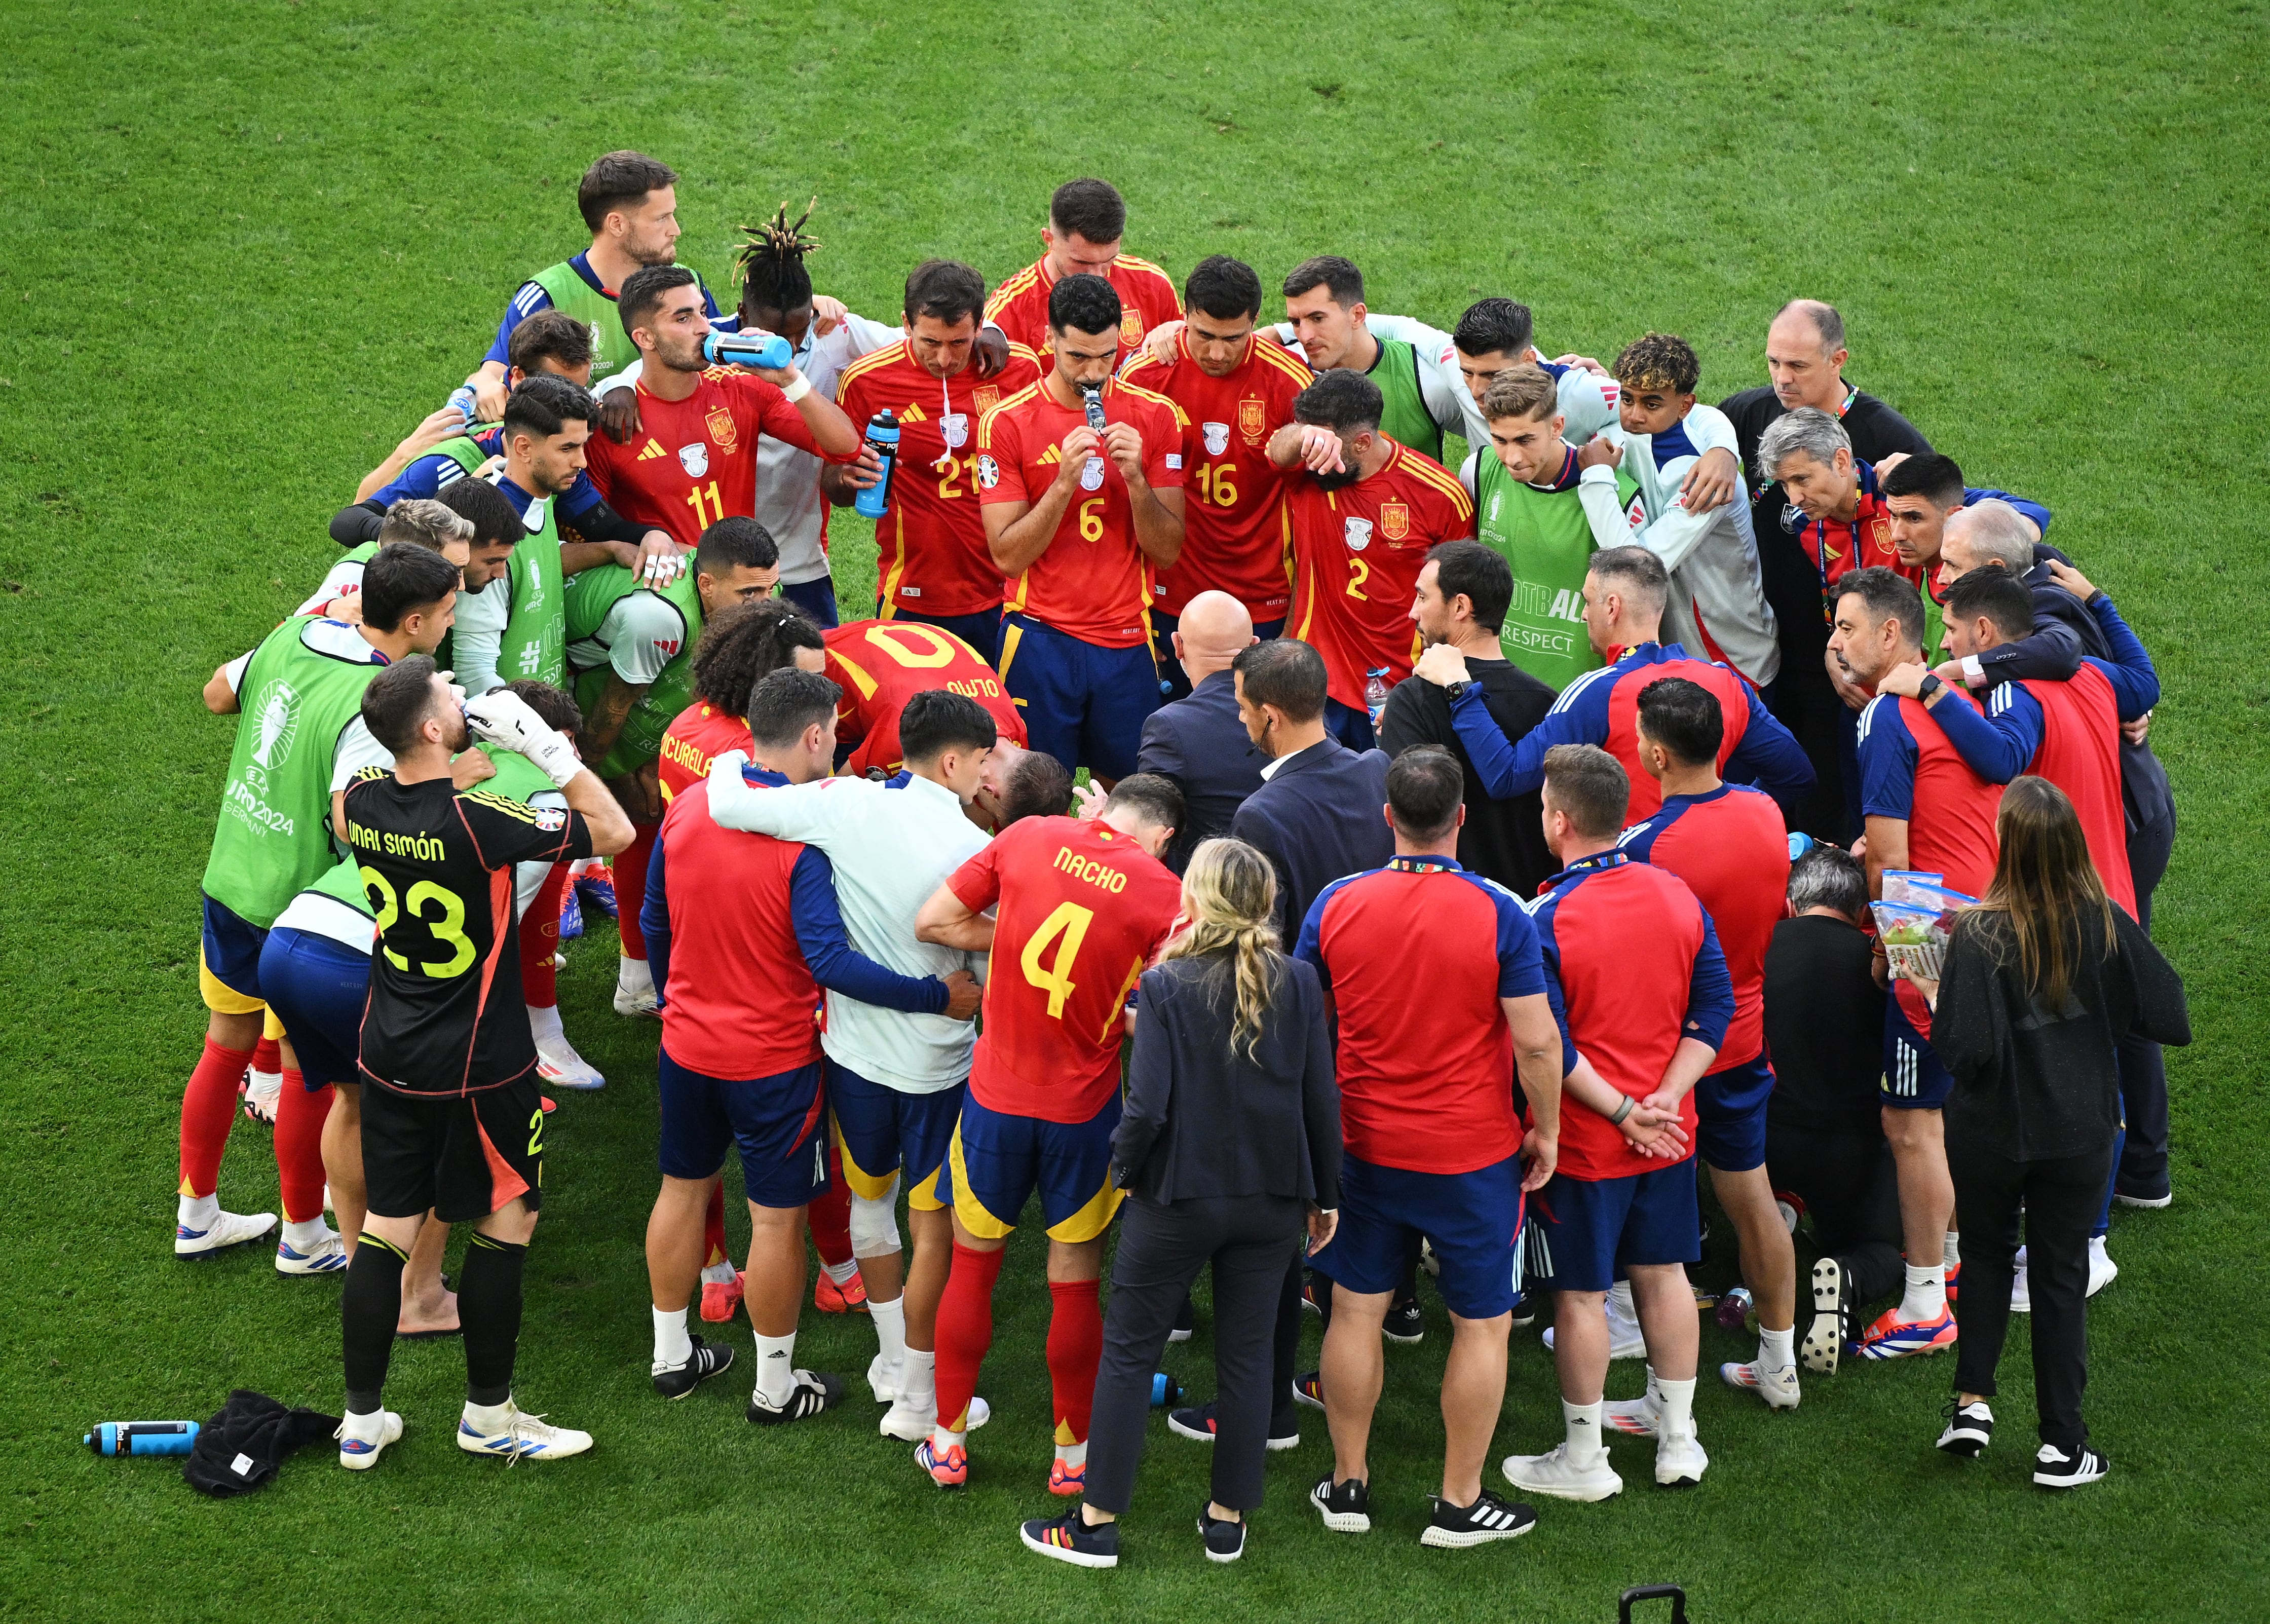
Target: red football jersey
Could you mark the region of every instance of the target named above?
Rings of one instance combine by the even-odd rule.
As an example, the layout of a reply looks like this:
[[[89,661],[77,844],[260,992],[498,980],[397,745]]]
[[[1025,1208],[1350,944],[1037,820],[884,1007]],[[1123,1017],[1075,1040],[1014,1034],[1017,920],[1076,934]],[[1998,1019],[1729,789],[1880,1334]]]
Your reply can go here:
[[[1473,506],[1456,478],[1440,464],[1398,442],[1390,461],[1371,478],[1328,492],[1303,473],[1294,475],[1288,486],[1287,501],[1294,571],[1291,634],[1317,647],[1327,664],[1329,696],[1353,709],[1363,709],[1367,671],[1385,666],[1391,685],[1410,676],[1418,637],[1409,615],[1428,551],[1441,542],[1473,537]]]
[[[1819,573],[1823,592],[1824,619],[1833,624],[1836,582],[1854,569],[1871,567],[1888,567],[1924,591],[1926,572],[1922,566],[1910,566],[1902,562],[1891,537],[1891,518],[1879,491],[1873,466],[1864,463],[1858,464],[1859,480],[1858,506],[1851,520],[1809,520],[1800,536],[1801,545]]]
[[[843,691],[838,709],[838,741],[858,743],[844,770],[863,775],[872,766],[896,773],[901,763],[897,721],[906,703],[920,692],[942,688],[974,699],[994,715],[1000,735],[1022,746],[1027,740],[1024,722],[993,669],[964,641],[941,628],[916,622],[870,619],[847,623],[825,632],[827,674]]]
[[[953,874],[947,883],[964,905],[975,910],[996,908],[997,925],[970,1085],[973,1098],[990,1110],[1059,1123],[1085,1123],[1094,1117],[1118,1086],[1124,1012],[1128,996],[1169,933],[1180,905],[1180,881],[1131,839],[1100,821],[1033,817],[1015,823]]]
[[[1106,648],[1132,647],[1147,641],[1153,568],[1134,538],[1127,485],[1110,458],[1100,455],[1095,485],[1083,481],[1045,552],[1013,582],[1004,606],[1089,643]],[[1084,409],[1058,405],[1040,382],[1007,399],[980,420],[978,475],[981,503],[1036,502],[1053,483],[1062,464],[1058,446],[1072,431],[1087,424]],[[1155,491],[1183,486],[1183,416],[1171,400],[1115,378],[1102,391],[1106,423],[1128,422],[1142,434],[1144,476]]]
[[[1157,607],[1178,616],[1192,597],[1207,590],[1220,590],[1242,600],[1257,623],[1283,619],[1289,604],[1283,477],[1264,455],[1267,439],[1293,417],[1293,400],[1315,377],[1307,366],[1272,342],[1249,338],[1247,358],[1225,378],[1210,377],[1191,356],[1186,335],[1178,337],[1175,360],[1162,363],[1146,353],[1129,364],[1123,376],[1175,402],[1188,419],[1184,440],[1185,545],[1176,565],[1158,575],[1154,588]]]
[[[1181,318],[1183,312],[1176,288],[1161,268],[1146,260],[1123,254],[1116,258],[1107,276],[1122,300],[1119,359],[1123,361],[1154,326]],[[1051,353],[1048,314],[1049,297],[1056,283],[1044,258],[1005,279],[987,300],[984,321],[1000,329],[1013,343],[1025,345],[1045,361]]]
[[[1042,370],[1030,349],[1013,343],[1009,363],[998,375],[981,381],[972,367],[944,381],[931,375],[905,343],[861,357],[842,374],[837,402],[860,429],[885,408],[897,417],[901,434],[886,514],[876,523],[878,614],[886,619],[901,610],[943,617],[983,612],[999,606],[1005,587],[987,547],[977,487],[976,427],[983,414],[1036,381]]]
[[[2021,685],[2043,709],[2043,739],[2026,771],[2045,778],[2066,792],[2075,806],[2091,854],[2109,896],[2133,917],[2137,910],[2133,876],[2127,856],[2125,821],[2122,790],[2118,700],[2103,671],[2084,660],[2073,678],[2065,681],[2028,679]]]
[[[621,446],[597,431],[585,444],[590,472],[605,499],[625,518],[664,530],[690,551],[706,528],[724,517],[753,515],[757,441],[767,434],[815,455],[822,455],[805,421],[777,387],[747,373],[715,367],[701,374],[694,394],[680,402],[665,402],[649,393],[642,379],[635,386],[643,432]]]
[[[1662,805],[1661,782],[1648,774],[1641,760],[1637,712],[1640,694],[1654,682],[1670,678],[1683,679],[1702,687],[1718,701],[1722,721],[1722,737],[1716,766],[1721,772],[1747,734],[1751,712],[1748,694],[1742,679],[1731,669],[1717,663],[1693,659],[1662,658],[1638,664],[1613,677],[1608,693],[1608,733],[1603,745],[1625,768],[1630,788],[1626,817],[1635,822],[1653,815]],[[1660,655],[1660,644],[1646,647]]]
[[[696,701],[674,717],[662,739],[657,765],[660,792],[665,804],[707,778],[714,757],[736,749],[748,754],[752,750],[751,737],[746,716],[721,710],[704,701]]]

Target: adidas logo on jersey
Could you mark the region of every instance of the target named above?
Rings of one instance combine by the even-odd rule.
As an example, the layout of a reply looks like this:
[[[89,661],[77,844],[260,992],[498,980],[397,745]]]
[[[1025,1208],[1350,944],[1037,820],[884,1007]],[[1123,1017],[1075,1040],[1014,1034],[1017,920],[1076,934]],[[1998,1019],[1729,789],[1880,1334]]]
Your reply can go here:
[[[1050,446],[1036,460],[1039,464],[1060,464],[1062,460],[1059,449],[1054,446]]]
[[[918,404],[909,404],[897,413],[899,420],[901,424],[926,421],[928,418]]]
[[[657,441],[649,439],[634,460],[642,462],[664,456],[668,455]]]

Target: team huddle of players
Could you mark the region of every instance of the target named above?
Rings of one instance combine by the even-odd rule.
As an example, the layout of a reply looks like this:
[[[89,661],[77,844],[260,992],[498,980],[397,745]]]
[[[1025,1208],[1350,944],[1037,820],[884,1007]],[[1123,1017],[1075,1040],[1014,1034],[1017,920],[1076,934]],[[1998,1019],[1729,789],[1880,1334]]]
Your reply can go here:
[[[578,1453],[590,1437],[522,1412],[510,1396],[523,1260],[540,1204],[547,1089],[602,1086],[562,1027],[553,983],[564,905],[612,908],[621,935],[615,1011],[660,1020],[661,1190],[648,1230],[657,1392],[681,1398],[734,1357],[687,1326],[747,1310],[759,1366],[748,1419],[779,1425],[835,1407],[843,1382],[794,1364],[807,1226],[822,1258],[817,1306],[871,1316],[881,1422],[942,1486],[964,1482],[1003,1245],[1037,1193],[1050,1242],[1056,1493],[1082,1485],[1124,1031],[1136,981],[1177,927],[1192,834],[1213,834],[1198,791],[1222,763],[1150,769],[1154,713],[1190,693],[1214,642],[1260,761],[1321,723],[1334,749],[1444,752],[1463,784],[1459,858],[1526,902],[1521,990],[1548,975],[1572,1069],[1553,1113],[1519,1120],[1509,1074],[1484,1079],[1550,1194],[1568,1442],[1506,1464],[1517,1487],[1584,1499],[1614,1492],[1602,1428],[1657,1436],[1658,1482],[1694,1482],[1706,1464],[1694,1431],[1695,1158],[1709,1162],[1758,1309],[1759,1355],[1724,1375],[1777,1408],[1799,1401],[1795,1256],[1767,1165],[1766,955],[1792,892],[1789,828],[1864,842],[1862,867],[1795,887],[1858,926],[1885,870],[1929,871],[1976,896],[1992,874],[1999,784],[2030,770],[2066,789],[2116,900],[2137,905],[2125,847],[2156,679],[2109,600],[2060,560],[2036,561],[2046,510],[1965,485],[1944,456],[1857,461],[1842,406],[1765,412],[1762,434],[1697,400],[1694,351],[1650,333],[1606,367],[1538,354],[1524,307],[1486,298],[1449,334],[1367,310],[1358,268],[1323,256],[1283,278],[1284,324],[1263,327],[1257,272],[1216,255],[1176,287],[1121,247],[1124,204],[1093,179],[1056,192],[1041,260],[991,289],[969,265],[931,258],[908,275],[900,328],[816,297],[787,211],[750,234],[733,315],[676,256],[674,174],[623,152],[595,163],[578,193],[592,244],[518,289],[486,360],[331,521],[345,553],[299,612],[212,676],[206,703],[240,721],[204,886],[200,983],[211,1020],[183,1101],[176,1252],[194,1257],[265,1235],[275,1219],[219,1207],[221,1149],[238,1110],[271,1123],[283,1193],[278,1271],[345,1273],[344,1465],[367,1468],[402,1430],[380,1398],[393,1338],[463,1332],[469,1373],[460,1447],[522,1459]],[[1849,1268],[1823,1258],[1802,1358],[1814,1370],[1947,1346],[1955,1251],[1927,1010],[1898,982],[1886,1014],[1882,1092],[1907,1267],[1903,1300],[1863,1329]],[[841,624],[827,556],[829,509],[881,497],[873,615]],[[1843,357],[1834,311],[1795,304],[1768,348]],[[1806,569],[1797,629],[1753,522],[1769,508]],[[753,1232],[746,1270],[727,1259],[721,1170],[739,1151]],[[1347,899],[1302,891],[1280,852],[1287,947]],[[785,365],[719,365],[716,339],[739,331],[787,339]],[[1645,1350],[1647,1395],[1603,1407],[1606,1360]],[[439,1273],[449,1224],[474,1227],[454,1294]],[[1355,1527],[1344,1481],[1317,1490],[1328,1527]],[[1313,649],[1317,665],[1249,656],[1276,639]],[[866,428],[886,412],[897,429],[887,469]],[[1446,434],[1475,448],[1457,472],[1440,462]],[[1077,768],[1102,791],[1068,817]]]

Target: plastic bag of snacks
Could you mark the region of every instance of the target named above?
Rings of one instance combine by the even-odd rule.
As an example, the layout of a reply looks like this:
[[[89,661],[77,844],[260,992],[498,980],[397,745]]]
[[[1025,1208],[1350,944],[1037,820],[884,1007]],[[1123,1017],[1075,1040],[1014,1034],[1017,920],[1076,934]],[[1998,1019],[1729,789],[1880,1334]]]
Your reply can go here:
[[[1908,871],[1887,871],[1883,877],[1884,900],[1871,905],[1893,976],[1935,982],[1941,978],[1945,951],[1960,909],[1976,904],[1977,899],[1944,886],[1943,876]]]

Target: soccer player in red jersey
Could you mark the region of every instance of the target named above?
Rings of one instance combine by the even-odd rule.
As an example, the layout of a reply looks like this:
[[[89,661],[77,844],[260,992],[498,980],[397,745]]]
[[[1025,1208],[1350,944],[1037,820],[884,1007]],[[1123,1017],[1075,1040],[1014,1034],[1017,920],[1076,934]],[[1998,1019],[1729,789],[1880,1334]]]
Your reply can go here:
[[[968,1098],[936,1190],[953,1210],[953,1261],[936,1327],[937,1430],[916,1448],[916,1459],[942,1488],[967,1483],[967,1410],[992,1337],[991,1301],[1007,1239],[1036,1189],[1050,1240],[1048,1269],[1053,1308],[1048,1349],[1057,1426],[1051,1492],[1077,1494],[1084,1482],[1088,1417],[1102,1342],[1098,1293],[1105,1231],[1122,1198],[1109,1178],[1111,1137],[1120,1119],[1119,1057],[1129,993],[1170,933],[1180,907],[1180,884],[1157,858],[1183,814],[1180,791],[1157,775],[1133,775],[1118,783],[1094,820],[1036,816],[1016,822],[955,872],[916,916],[916,933],[921,940],[991,955]]]
[[[1697,1147],[1718,1198],[1739,1235],[1742,1277],[1754,1294],[1762,1339],[1755,1361],[1720,1367],[1728,1385],[1756,1391],[1772,1409],[1794,1408],[1800,1398],[1794,1349],[1795,1257],[1765,1166],[1768,1103],[1776,1080],[1764,1045],[1764,960],[1777,923],[1785,913],[1789,862],[1786,823],[1777,805],[1760,791],[1722,782],[1716,769],[1724,713],[1715,694],[1684,678],[1665,677],[1647,683],[1639,694],[1637,720],[1642,765],[1664,794],[1659,811],[1624,832],[1618,849],[1680,877],[1709,914],[1728,966],[1735,1014],[1710,1070],[1696,1086]],[[1628,1408],[1653,1427],[1653,1394]],[[1609,1425],[1622,1427],[1628,1405],[1610,1408]]]
[[[1942,705],[1973,705],[1968,693],[1926,676],[1916,698],[1878,693],[1860,716],[1857,738],[1866,828],[1865,861],[1872,895],[1881,895],[1886,870],[1920,870],[1942,874],[1947,886],[1972,897],[1984,896],[1998,857],[1997,817],[2002,788],[1975,773],[1925,712]],[[1907,1263],[1903,1298],[1867,1329],[1854,1352],[1863,1358],[1885,1359],[1933,1353],[1955,1343],[1957,1329],[1946,1301],[1947,1243],[1955,1197],[1945,1154],[1941,1107],[1954,1082],[1928,1044],[1932,1013],[1912,982],[1895,979],[1887,999],[1882,1117],[1897,1167]],[[1851,571],[1841,580],[1829,650],[1846,682],[1873,691],[1895,667],[1920,663],[1924,609],[1920,595],[1905,577],[1886,567]]]
[[[978,484],[987,539],[995,567],[1013,582],[1003,616],[999,675],[1024,714],[1032,745],[1074,769],[1086,765],[1105,785],[1133,770],[1142,723],[1161,702],[1161,680],[1148,624],[1153,571],[1176,563],[1184,540],[1183,414],[1166,397],[1113,377],[1120,298],[1102,278],[1081,275],[1057,281],[1049,297],[1054,364],[1047,375],[983,416],[978,429]],[[1090,424],[1091,409],[1105,422],[1100,432]]]
[[[1170,278],[1157,264],[1119,252],[1126,219],[1125,201],[1110,183],[1096,179],[1078,179],[1061,185],[1051,197],[1050,225],[1042,231],[1044,255],[1031,266],[1005,279],[985,305],[985,320],[1014,344],[1021,344],[1046,359],[1054,343],[1052,299],[1055,287],[1065,279],[1080,274],[1097,276],[1111,283],[1121,300],[1114,366],[1141,344],[1150,329],[1181,317],[1182,310]]]
[[[823,634],[786,599],[767,598],[732,604],[707,620],[693,663],[693,701],[679,713],[664,732],[657,766],[660,796],[665,805],[708,776],[711,761],[720,753],[750,747],[745,707],[757,683],[771,671],[786,666],[826,674]]]
[[[1006,365],[990,377],[981,376],[976,351],[985,290],[980,273],[958,261],[928,260],[916,266],[907,279],[904,301],[905,337],[899,345],[870,352],[845,368],[838,385],[838,402],[854,426],[862,429],[881,411],[890,410],[901,429],[886,513],[877,523],[877,618],[905,619],[941,627],[970,646],[989,664],[998,658],[1004,582],[989,550],[979,499],[976,426],[985,412],[1039,380],[1041,365],[1031,349],[1012,343]],[[833,501],[848,505],[857,493],[844,469],[832,466],[822,473],[822,486]]]
[[[771,372],[708,367],[701,348],[710,330],[702,293],[691,270],[658,264],[637,271],[622,285],[618,303],[624,327],[639,350],[642,373],[636,386],[642,432],[624,445],[595,434],[584,445],[592,478],[612,507],[627,518],[661,529],[690,551],[708,527],[726,517],[753,515],[757,444],[766,434],[834,461],[852,462],[862,454],[860,432],[792,366]]]
[[[1294,401],[1294,418],[1270,438],[1265,456],[1287,479],[1287,504],[1294,589],[1291,634],[1318,649],[1328,671],[1327,726],[1348,749],[1369,751],[1376,742],[1366,693],[1369,675],[1380,671],[1390,687],[1410,675],[1419,643],[1408,613],[1428,551],[1442,542],[1473,537],[1473,503],[1450,471],[1380,431],[1383,397],[1378,386],[1359,373],[1336,369],[1321,374]]]
[[[1169,641],[1190,599],[1210,589],[1227,592],[1244,604],[1260,639],[1279,636],[1289,606],[1283,486],[1265,456],[1267,441],[1293,418],[1294,400],[1315,378],[1305,364],[1255,333],[1262,294],[1258,276],[1248,265],[1228,256],[1213,255],[1196,266],[1184,287],[1190,315],[1165,360],[1147,349],[1127,364],[1122,377],[1173,399],[1188,420],[1185,448],[1186,545],[1176,565],[1158,575],[1153,615],[1154,633],[1162,644]],[[1186,678],[1170,663],[1174,698],[1190,692]]]
[[[827,673],[844,689],[844,704],[839,715],[839,738],[856,745],[843,769],[862,775],[873,768],[894,775],[901,765],[897,720],[908,701],[919,692],[939,689],[960,693],[978,702],[995,716],[1001,737],[1022,746],[1028,741],[1025,722],[996,673],[970,645],[942,628],[918,621],[875,619],[849,623],[824,633]]]
[[[1659,559],[1643,546],[1625,545],[1593,553],[1585,580],[1584,613],[1591,644],[1611,663],[1579,677],[1563,690],[1547,717],[1517,742],[1510,741],[1492,720],[1476,686],[1468,681],[1464,658],[1451,644],[1438,644],[1421,656],[1415,675],[1447,687],[1455,728],[1488,793],[1502,799],[1536,790],[1543,782],[1545,753],[1558,744],[1592,744],[1606,748],[1623,767],[1631,786],[1630,811],[1636,818],[1653,815],[1663,792],[1643,766],[1637,723],[1638,694],[1653,681],[1670,675],[1689,679],[1718,698],[1724,724],[1715,767],[1732,782],[1754,783],[1786,806],[1813,783],[1812,768],[1801,748],[1769,711],[1757,692],[1725,664],[1694,659],[1680,644],[1658,641],[1670,580]]]

